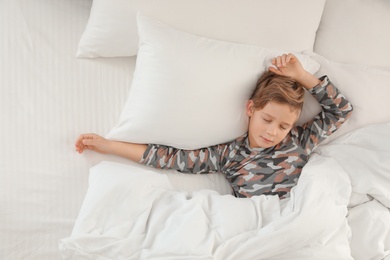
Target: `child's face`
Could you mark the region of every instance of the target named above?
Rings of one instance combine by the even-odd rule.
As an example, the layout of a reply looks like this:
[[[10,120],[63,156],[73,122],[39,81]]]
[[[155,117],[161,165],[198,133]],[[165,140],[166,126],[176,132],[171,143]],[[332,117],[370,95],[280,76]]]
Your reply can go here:
[[[246,111],[249,118],[249,128],[248,132],[249,144],[251,148],[266,148],[274,146],[283,140],[291,129],[298,118],[300,111],[294,110],[292,111],[290,106],[286,104],[282,104],[274,102],[270,102],[262,109],[255,109],[253,105],[253,100],[248,100]]]

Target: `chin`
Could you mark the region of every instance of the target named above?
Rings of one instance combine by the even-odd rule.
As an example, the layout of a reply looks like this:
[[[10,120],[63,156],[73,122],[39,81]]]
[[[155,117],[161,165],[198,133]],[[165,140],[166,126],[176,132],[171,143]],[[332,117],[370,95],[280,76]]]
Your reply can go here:
[[[261,148],[265,148],[263,149],[269,148],[274,146],[274,144],[270,144],[266,145],[262,145]]]
[[[274,146],[273,142],[272,144],[261,142],[263,141],[259,141],[258,143],[257,141],[255,148],[260,148],[264,149]]]

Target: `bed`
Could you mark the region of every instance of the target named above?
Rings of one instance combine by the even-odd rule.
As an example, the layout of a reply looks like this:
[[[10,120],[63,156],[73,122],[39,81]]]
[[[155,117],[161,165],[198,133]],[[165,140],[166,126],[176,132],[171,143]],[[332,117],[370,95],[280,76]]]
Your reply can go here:
[[[225,259],[390,259],[390,88],[390,37],[387,32],[390,25],[390,3],[385,0],[294,0],[257,1],[209,0],[55,0],[2,0],[0,4],[1,57],[0,62],[0,144],[0,259]],[[113,139],[140,142],[163,143],[185,148],[201,147],[231,139],[245,131],[246,119],[240,111],[254,81],[269,64],[269,57],[290,51],[300,58],[307,69],[319,76],[327,74],[354,105],[354,111],[350,120],[325,142],[316,148],[289,199],[283,200],[273,196],[260,196],[249,199],[239,199],[232,196],[230,188],[223,174],[188,175],[172,171],[162,171],[142,166],[114,156],[87,152],[81,156],[75,152],[74,141],[80,133],[95,132]],[[300,123],[306,121],[319,111],[318,105],[307,95]]]

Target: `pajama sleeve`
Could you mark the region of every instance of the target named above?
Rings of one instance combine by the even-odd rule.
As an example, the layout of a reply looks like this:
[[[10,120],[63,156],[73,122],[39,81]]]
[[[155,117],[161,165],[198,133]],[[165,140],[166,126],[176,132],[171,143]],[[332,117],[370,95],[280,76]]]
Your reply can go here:
[[[345,97],[329,80],[327,76],[325,76],[319,79],[323,82],[308,91],[315,97],[322,107],[322,111],[312,120],[303,125],[296,128],[297,134],[301,144],[309,154],[318,144],[337,130],[351,115],[353,109],[352,105]]]
[[[150,144],[144,154],[139,163],[162,169],[171,169],[186,173],[209,173],[219,171],[220,169],[221,154],[225,149],[227,145],[217,145],[195,150],[187,150],[179,149],[167,146]]]

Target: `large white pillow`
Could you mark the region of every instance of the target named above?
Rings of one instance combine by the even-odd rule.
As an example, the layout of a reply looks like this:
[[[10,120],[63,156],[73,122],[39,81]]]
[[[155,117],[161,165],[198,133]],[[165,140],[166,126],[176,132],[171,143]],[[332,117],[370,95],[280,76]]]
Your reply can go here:
[[[317,34],[314,50],[317,53],[333,61],[347,63],[354,63],[365,64],[375,66],[390,66],[390,0],[377,0],[373,1],[361,0],[327,0],[322,18]]]
[[[119,124],[108,134],[107,138],[124,141],[142,143],[159,143],[182,148],[195,149],[229,141],[245,133],[247,128],[247,117],[245,113],[245,105],[251,94],[259,77],[269,66],[272,58],[285,52],[253,46],[226,42],[193,35],[173,28],[149,17],[138,15],[138,22],[140,37],[140,49],[137,61],[132,84],[127,101],[121,115]],[[318,64],[307,55],[295,53],[305,68],[314,74],[319,68]]]
[[[390,95],[390,69],[365,65],[337,63],[329,60],[319,55],[312,53],[311,56],[319,63],[321,67],[317,74],[318,76],[323,75],[328,75],[330,79],[347,98],[352,103],[354,110],[348,121],[341,126],[327,141],[328,142],[346,133],[367,125],[383,123],[390,123],[390,103],[388,99]],[[311,102],[307,112],[311,111],[311,113],[306,113],[306,116],[311,117],[315,115],[320,109],[318,103]]]
[[[77,57],[81,58],[127,56],[136,55],[138,50],[138,39],[136,23],[136,12],[139,11],[166,23],[176,28],[195,34],[221,40],[257,45],[264,47],[294,51],[312,50],[316,31],[318,27],[324,6],[325,0],[243,0],[113,0],[94,0],[92,6],[89,20],[79,43]]]

